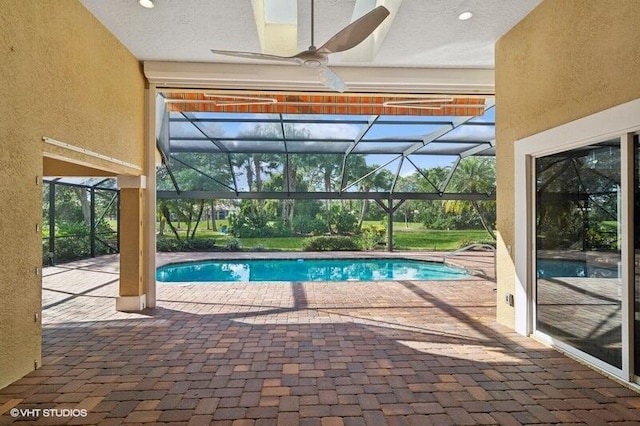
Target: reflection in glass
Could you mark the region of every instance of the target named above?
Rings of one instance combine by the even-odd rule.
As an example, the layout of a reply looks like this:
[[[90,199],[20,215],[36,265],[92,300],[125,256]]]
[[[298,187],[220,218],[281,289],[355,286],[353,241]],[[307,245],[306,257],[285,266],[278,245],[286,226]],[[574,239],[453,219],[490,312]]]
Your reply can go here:
[[[622,360],[621,323],[621,288],[620,149],[620,143],[617,139],[536,159],[536,292],[536,325],[538,330],[620,369]]]

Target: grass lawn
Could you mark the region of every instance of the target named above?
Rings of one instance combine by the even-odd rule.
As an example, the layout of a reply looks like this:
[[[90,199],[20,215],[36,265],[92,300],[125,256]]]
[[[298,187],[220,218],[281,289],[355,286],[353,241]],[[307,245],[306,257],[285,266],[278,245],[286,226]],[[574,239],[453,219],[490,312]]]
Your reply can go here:
[[[410,223],[406,227],[404,222],[394,222],[394,248],[398,250],[437,250],[446,251],[458,249],[472,241],[490,241],[490,237],[485,230],[430,230],[418,223]],[[305,237],[255,237],[253,238],[240,238],[241,248],[246,249],[301,251]],[[211,230],[207,230],[205,225],[198,228],[197,236],[201,238],[214,238],[217,246],[224,247],[229,236]],[[380,221],[365,222],[365,225],[383,225]],[[165,236],[171,236],[170,231],[165,228]],[[186,229],[182,229],[180,233],[184,233]]]
[[[472,241],[484,241],[492,239],[485,230],[434,230],[420,229],[406,230],[394,229],[394,248],[400,250],[455,250]]]
[[[431,230],[426,228],[420,223],[415,223],[411,222],[407,223],[394,221],[393,225],[394,243],[394,248],[398,250],[454,250],[459,248],[471,241],[486,241],[491,240],[491,236],[484,230]],[[365,225],[376,225],[386,227],[384,222],[365,222]]]

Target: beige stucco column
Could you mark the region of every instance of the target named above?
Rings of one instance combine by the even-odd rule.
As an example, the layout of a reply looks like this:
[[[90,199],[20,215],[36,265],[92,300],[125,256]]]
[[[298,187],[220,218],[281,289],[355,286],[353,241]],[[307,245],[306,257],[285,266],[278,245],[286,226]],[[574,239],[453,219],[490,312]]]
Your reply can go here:
[[[120,190],[120,275],[119,296],[116,300],[116,311],[142,311],[146,306],[146,301],[144,281],[145,277],[144,256],[144,203],[146,183],[145,176],[118,176],[118,183]]]
[[[156,210],[156,168],[161,162],[156,145],[156,118],[158,105],[164,108],[164,100],[156,94],[155,86],[151,85],[145,92],[145,144],[144,173],[146,177],[146,193],[144,213],[144,242],[143,246],[144,276],[144,287],[146,295],[146,306],[153,309],[156,305]]]

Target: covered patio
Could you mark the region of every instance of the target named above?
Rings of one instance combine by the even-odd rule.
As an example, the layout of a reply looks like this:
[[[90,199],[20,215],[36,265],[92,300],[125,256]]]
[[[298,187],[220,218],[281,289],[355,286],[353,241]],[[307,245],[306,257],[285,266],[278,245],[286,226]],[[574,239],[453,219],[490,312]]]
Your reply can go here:
[[[496,323],[493,257],[486,252],[468,252],[452,261],[480,273],[466,280],[445,282],[407,281],[325,283],[327,282],[193,285],[158,284],[157,307],[138,313],[114,312],[113,303],[118,294],[118,257],[114,255],[48,268],[43,271],[43,367],[0,391],[0,412],[3,422],[29,423],[29,417],[10,416],[11,409],[50,408],[87,409],[87,417],[38,419],[64,424],[109,424],[132,423],[259,425],[511,424],[550,423],[596,424],[640,422],[640,395],[571,358]],[[158,255],[158,263],[201,258],[212,254]],[[408,255],[423,259],[442,260],[442,253],[420,253]],[[288,256],[284,253],[250,253],[250,257]],[[387,257],[408,254],[370,253]]]

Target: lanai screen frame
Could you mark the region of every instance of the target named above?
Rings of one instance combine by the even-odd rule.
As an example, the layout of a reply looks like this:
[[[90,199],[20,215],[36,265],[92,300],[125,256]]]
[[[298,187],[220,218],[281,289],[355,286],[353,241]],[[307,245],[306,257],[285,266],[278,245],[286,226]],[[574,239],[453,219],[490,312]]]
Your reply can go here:
[[[231,114],[202,107],[207,101],[211,104],[236,101],[227,99],[207,100],[206,98],[183,100],[159,91],[156,100],[156,143],[163,158],[162,162],[173,182],[174,190],[157,190],[157,199],[303,199],[332,200],[366,199],[376,201],[388,215],[389,233],[388,249],[392,251],[392,215],[407,200],[466,200],[495,201],[495,187],[489,193],[466,193],[446,192],[459,163],[465,158],[473,156],[495,157],[495,106],[493,96],[482,97],[480,108],[474,104],[476,115],[451,115],[433,114],[432,102],[440,102],[443,109],[464,102],[464,98],[436,96],[426,104],[415,101],[403,101],[405,106],[392,114],[346,115],[325,114],[319,115],[295,114],[279,111],[257,114]],[[279,153],[287,164],[291,155],[320,154],[340,155],[342,159],[339,190],[334,191],[291,191],[289,187],[281,192],[241,190],[235,177],[231,156],[235,154],[270,154]],[[178,163],[183,167],[191,167],[197,172],[215,181],[214,177],[178,159],[175,154],[197,152],[225,156],[233,181],[232,186],[218,181],[225,190],[200,190],[182,187],[173,177],[172,166]],[[439,185],[432,184],[433,192],[403,192],[396,190],[396,184],[404,166],[412,167],[429,182],[428,178],[414,161],[417,156],[445,156],[453,159],[447,178]],[[359,125],[360,129],[356,137],[288,138],[285,127],[302,124],[327,125]],[[280,134],[260,137],[253,135],[249,138],[236,135],[217,135],[207,126],[218,123],[237,123],[274,126],[280,129]],[[348,157],[359,154],[392,156],[392,160],[378,167],[373,172],[348,182]],[[391,186],[388,191],[360,192],[354,190],[354,185],[372,173],[378,172],[392,162],[398,163]],[[366,138],[376,126],[423,126],[428,129],[424,134],[401,137],[379,137],[370,139]],[[198,108],[187,107],[187,111],[172,108],[173,102],[199,104]],[[256,97],[249,101],[259,103],[268,98]],[[468,129],[482,129],[475,137]],[[182,127],[181,136],[171,129]],[[460,138],[455,136],[462,131],[466,134]],[[411,111],[405,117],[402,111]],[[428,112],[422,116],[420,109]],[[185,132],[185,126],[191,130]]]
[[[115,177],[51,177],[43,177],[43,184],[48,186],[47,209],[48,213],[46,221],[48,225],[49,234],[46,238],[48,250],[47,261],[42,263],[52,266],[57,264],[55,255],[56,249],[56,239],[61,237],[56,235],[56,190],[56,186],[83,188],[89,191],[90,215],[89,233],[88,237],[90,246],[89,258],[96,258],[97,241],[108,248],[115,254],[120,252],[120,192]],[[117,227],[115,231],[115,248],[107,242],[99,238],[95,228],[107,214],[110,208],[115,205]],[[97,214],[96,205],[96,191],[111,192],[111,198],[106,207],[100,215]],[[74,238],[78,235],[69,235],[68,238]],[[75,260],[87,258],[82,256]],[[67,259],[64,263],[69,262]]]

